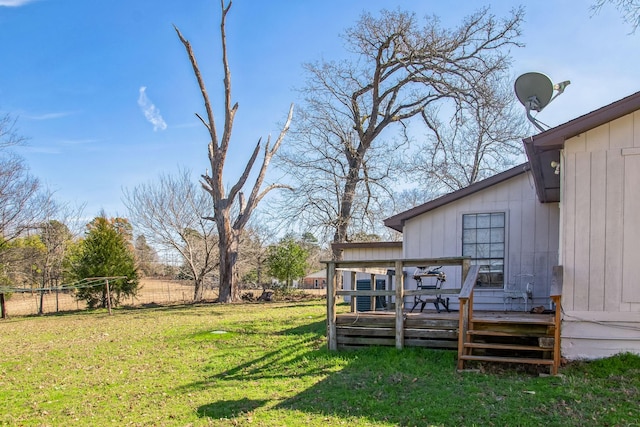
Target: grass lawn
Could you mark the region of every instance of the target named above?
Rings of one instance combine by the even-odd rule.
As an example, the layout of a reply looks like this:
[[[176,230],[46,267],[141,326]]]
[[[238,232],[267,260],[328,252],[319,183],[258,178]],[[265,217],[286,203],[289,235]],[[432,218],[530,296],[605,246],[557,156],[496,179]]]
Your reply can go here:
[[[590,363],[571,364],[556,377],[545,377],[509,370],[456,373],[456,352],[419,349],[370,348],[358,351],[330,353],[326,350],[324,301],[296,303],[185,306],[117,311],[110,317],[102,311],[41,317],[14,318],[0,322],[0,425],[35,426],[123,426],[127,425],[182,426],[320,426],[337,425],[360,426],[541,426],[640,426],[640,357],[625,355]]]

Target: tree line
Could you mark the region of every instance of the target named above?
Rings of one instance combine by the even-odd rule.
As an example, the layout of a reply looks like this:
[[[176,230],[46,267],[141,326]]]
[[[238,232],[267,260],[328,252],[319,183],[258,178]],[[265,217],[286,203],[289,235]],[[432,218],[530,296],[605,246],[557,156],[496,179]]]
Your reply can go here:
[[[279,261],[279,267],[269,272],[288,282],[301,271],[284,262],[305,255],[305,250],[296,251],[295,240],[286,238],[272,249],[255,230],[257,206],[268,194],[278,190],[275,208],[266,226],[273,241],[274,228],[307,230],[326,244],[376,239],[381,218],[407,206],[396,197],[395,184],[405,180],[409,169],[412,182],[421,184],[414,202],[421,203],[429,197],[472,183],[510,165],[521,150],[515,142],[521,136],[522,122],[511,112],[512,104],[502,83],[509,74],[509,49],[519,46],[520,27],[524,14],[521,8],[500,19],[485,8],[462,20],[456,29],[443,28],[435,16],[420,20],[413,13],[404,11],[383,11],[377,16],[365,12],[354,26],[343,33],[347,44],[344,58],[304,65],[308,84],[300,90],[305,100],[295,114],[292,105],[277,139],[257,140],[243,170],[227,184],[229,177],[223,175],[238,106],[232,99],[232,81],[227,50],[226,19],[232,3],[220,0],[221,65],[223,72],[223,114],[218,128],[204,76],[190,42],[175,25],[175,33],[183,45],[203,101],[203,112],[196,113],[208,139],[207,152],[210,168],[194,183],[188,171],[162,175],[157,179],[124,192],[124,200],[129,212],[129,219],[96,217],[79,240],[83,246],[93,243],[93,234],[113,229],[130,255],[134,253],[129,220],[151,246],[177,254],[181,261],[180,273],[194,282],[194,300],[200,299],[207,278],[216,277],[221,303],[238,300],[244,271],[256,270],[256,277],[265,273],[261,266],[246,267],[261,260]],[[109,251],[116,252],[114,235],[107,251],[70,249],[75,261],[96,264],[77,271],[79,275],[116,273],[99,268]],[[24,222],[26,229],[15,224],[0,230],[10,240],[10,231],[21,237],[30,226],[47,222],[33,218]],[[271,161],[287,175],[287,181],[265,183]],[[129,281],[135,284],[139,273],[135,262],[119,255]],[[86,297],[89,304],[99,304],[105,296]],[[135,285],[121,291],[135,292]],[[136,241],[137,246],[144,247],[145,241]],[[286,148],[280,150],[287,136]]]
[[[133,283],[141,274],[174,273],[193,281],[195,301],[201,298],[204,287],[213,282],[220,290],[220,302],[238,301],[241,284],[265,285],[274,276],[288,284],[312,268],[320,268],[319,256],[339,258],[340,252],[329,253],[330,244],[396,238],[380,228],[383,218],[471,184],[513,166],[522,155],[521,140],[529,130],[511,92],[511,50],[519,48],[524,12],[520,7],[499,18],[486,7],[460,20],[458,25],[446,29],[436,16],[420,18],[410,11],[384,10],[376,14],[365,12],[355,24],[343,32],[345,47],[340,57],[303,64],[307,82],[299,90],[302,99],[295,109],[291,106],[277,138],[248,144],[233,140],[233,123],[240,106],[232,99],[232,77],[227,50],[227,17],[231,10],[231,1],[220,0],[220,62],[223,72],[222,117],[215,117],[205,77],[189,40],[176,25],[173,29],[183,46],[203,102],[202,111],[194,113],[203,126],[209,167],[195,181],[189,171],[168,172],[149,182],[124,190],[123,200],[128,210],[128,219],[96,217],[79,240],[88,245],[90,235],[113,227],[134,260],[128,273]],[[50,195],[38,191],[38,180],[30,176],[21,160],[10,152],[9,146],[21,142],[8,116],[0,124],[4,169],[14,172],[0,177],[13,185],[13,193],[28,200],[14,217],[4,214],[0,220],[3,283],[19,280],[10,276],[10,251],[26,260],[37,245],[48,248],[43,223],[62,234],[60,223],[52,222],[52,211],[33,207],[40,203],[50,207]],[[249,147],[246,165],[235,176],[223,175],[229,147]],[[179,267],[164,265],[159,272],[152,269],[159,258],[156,251],[170,252],[180,259]],[[22,278],[46,271],[45,265],[67,266],[52,254],[34,270],[20,272]],[[78,249],[69,249],[73,261],[104,262]],[[281,181],[268,182],[270,164],[285,175]],[[106,274],[110,271],[86,269],[81,274]],[[50,272],[44,282],[59,278],[59,273]],[[18,206],[19,202],[0,201],[3,206]],[[305,230],[303,235],[291,234],[291,230]],[[306,259],[297,266],[291,260]],[[28,243],[38,235],[39,243]]]

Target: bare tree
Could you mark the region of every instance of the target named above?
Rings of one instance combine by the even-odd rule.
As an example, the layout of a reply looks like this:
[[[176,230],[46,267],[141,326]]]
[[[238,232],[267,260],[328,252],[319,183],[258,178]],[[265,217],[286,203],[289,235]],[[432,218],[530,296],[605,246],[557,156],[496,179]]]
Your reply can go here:
[[[30,174],[28,168],[23,159],[12,151],[13,147],[24,143],[26,139],[18,134],[15,127],[15,120],[8,115],[0,117],[0,249],[8,242],[22,235],[25,231],[35,228],[44,220],[50,217],[57,208],[49,192],[43,189],[38,179]]]
[[[640,0],[595,0],[591,7],[592,13],[598,13],[606,3],[613,5],[620,12],[625,23],[631,25],[633,34],[637,30],[640,25]]]
[[[197,301],[202,298],[205,277],[218,267],[216,260],[218,242],[215,225],[205,218],[210,215],[210,204],[206,194],[191,179],[190,172],[183,170],[177,176],[163,175],[156,181],[138,186],[130,191],[125,188],[123,201],[138,232],[142,233],[151,243],[179,254],[183,262],[183,273],[193,281],[194,287],[193,299]]]
[[[439,106],[443,107],[443,114],[455,115],[465,106],[480,99],[476,88],[495,73],[503,72],[509,65],[509,47],[517,46],[523,14],[522,9],[514,10],[508,18],[499,19],[483,9],[465,19],[459,27],[451,30],[442,28],[437,18],[429,16],[421,27],[414,14],[400,11],[385,11],[377,18],[365,13],[357,24],[344,34],[348,50],[354,55],[352,59],[339,62],[321,62],[305,65],[310,77],[303,91],[306,95],[306,115],[302,117],[301,132],[295,132],[297,146],[287,153],[288,172],[298,167],[315,172],[298,175],[297,191],[287,197],[287,203],[301,211],[314,210],[333,231],[333,242],[349,241],[354,220],[366,217],[377,196],[376,188],[388,186],[392,170],[389,160],[394,147],[380,140],[389,136],[385,131],[398,129],[403,140],[408,140],[408,129],[425,110],[436,111]],[[296,152],[305,153],[306,159],[291,154]]]
[[[159,272],[159,264],[160,260],[155,249],[148,244],[145,235],[138,235],[135,240],[134,248],[138,271],[139,271],[142,277],[150,277],[157,276]]]
[[[263,188],[263,183],[270,161],[279,148],[289,128],[293,112],[293,106],[291,106],[286,122],[277,139],[272,146],[270,136],[262,149],[261,138],[256,145],[241,175],[228,191],[224,186],[223,171],[231,137],[234,120],[238,107],[238,103],[232,104],[231,95],[231,74],[227,55],[225,22],[232,3],[225,4],[225,0],[221,0],[221,27],[222,63],[224,71],[224,122],[222,135],[218,136],[211,102],[191,45],[176,26],[175,29],[186,50],[203,98],[206,117],[196,114],[207,130],[209,135],[208,154],[211,170],[202,176],[201,185],[211,197],[213,215],[205,218],[215,222],[218,234],[220,291],[218,299],[222,302],[231,302],[239,299],[238,276],[235,268],[238,257],[238,250],[241,234],[256,207],[266,194],[272,190],[287,187],[280,184],[270,184]],[[257,168],[256,178],[247,198],[242,191],[262,150],[262,164]]]
[[[521,138],[526,135],[528,127],[513,95],[510,76],[496,73],[476,86],[477,96],[471,103],[463,102],[455,115],[446,123],[442,122],[436,110],[427,107],[421,114],[430,132],[424,145],[412,158],[412,169],[414,178],[422,187],[431,189],[435,196],[461,189],[513,166],[523,154]]]
[[[10,280],[6,274],[9,269],[7,265],[8,259],[15,258],[15,254],[7,253],[12,251],[11,242],[25,235],[28,231],[36,229],[39,225],[56,211],[57,207],[48,191],[43,190],[38,179],[31,175],[23,159],[13,152],[12,147],[25,143],[25,138],[18,134],[15,127],[15,120],[8,115],[3,115],[0,119],[0,284],[10,284]],[[4,294],[0,292],[0,310],[5,317]]]
[[[401,147],[401,142],[386,140],[372,141],[367,149],[358,154],[357,136],[347,121],[316,103],[299,113],[296,119],[297,126],[292,133],[292,138],[295,142],[279,153],[278,164],[296,188],[283,196],[274,210],[278,216],[320,237],[323,242],[335,240],[338,230],[349,230],[346,240],[351,240],[356,233],[375,229],[377,220],[393,196],[388,184],[395,168],[400,167],[395,161],[395,151]],[[307,102],[313,103],[319,100],[312,97]],[[358,156],[362,156],[362,161],[358,161]],[[348,211],[344,203],[349,205]]]
[[[239,254],[237,265],[239,275],[242,279],[244,285],[259,286],[265,291],[270,285],[270,281],[266,271],[266,261],[268,253],[268,242],[274,239],[274,235],[273,228],[269,226],[266,222],[257,220],[258,217],[254,217],[249,225],[243,231],[240,241]]]

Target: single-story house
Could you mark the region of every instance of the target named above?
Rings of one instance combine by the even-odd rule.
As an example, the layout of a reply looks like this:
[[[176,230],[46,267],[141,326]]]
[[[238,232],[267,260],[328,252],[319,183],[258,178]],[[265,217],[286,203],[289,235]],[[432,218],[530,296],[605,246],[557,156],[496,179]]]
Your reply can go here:
[[[304,277],[301,284],[300,284],[299,288],[306,289],[325,289],[327,284],[326,279],[327,281],[327,273],[326,268],[312,273]]]
[[[570,359],[592,359],[624,352],[640,353],[640,91],[627,97],[563,124],[523,140],[528,161],[499,174],[386,219],[384,225],[402,233],[402,242],[389,242],[339,245],[345,260],[402,258],[411,259],[468,256],[472,263],[483,266],[475,288],[475,309],[480,310],[500,310],[504,307],[506,290],[526,284],[529,298],[517,299],[509,304],[548,307],[553,266],[562,266],[563,273],[561,347],[563,357]],[[454,283],[461,283],[461,270],[443,268]],[[407,274],[406,289],[417,286],[411,274]],[[354,288],[345,274],[344,289]],[[358,280],[369,278],[372,274],[359,274]],[[450,306],[455,310],[457,302],[453,299]]]

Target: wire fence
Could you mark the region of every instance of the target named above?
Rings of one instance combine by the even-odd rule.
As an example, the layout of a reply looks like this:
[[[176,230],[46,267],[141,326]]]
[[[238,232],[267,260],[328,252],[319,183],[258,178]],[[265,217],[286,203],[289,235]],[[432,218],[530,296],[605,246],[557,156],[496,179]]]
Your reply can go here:
[[[5,301],[5,307],[8,316],[19,316],[54,313],[87,309],[86,302],[77,300],[73,292],[62,290],[46,290],[42,292],[35,290],[24,290],[12,293]],[[194,290],[192,282],[186,281],[154,279],[143,279],[137,296],[124,299],[120,301],[120,306],[133,306],[182,304],[192,302]],[[215,300],[218,296],[218,290],[208,288],[203,291],[203,300]]]

